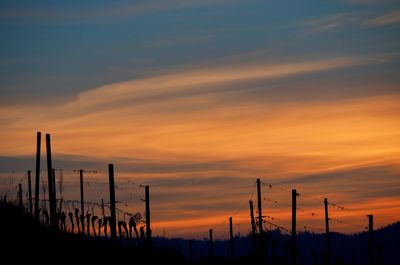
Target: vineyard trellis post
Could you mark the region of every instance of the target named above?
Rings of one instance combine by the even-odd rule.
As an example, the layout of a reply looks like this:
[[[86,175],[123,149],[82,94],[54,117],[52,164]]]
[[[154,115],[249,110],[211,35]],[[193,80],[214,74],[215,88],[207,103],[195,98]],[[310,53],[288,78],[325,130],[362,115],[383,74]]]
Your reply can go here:
[[[151,241],[151,224],[150,215],[151,217],[150,210],[150,198],[149,185],[145,185],[145,199],[146,217],[146,244],[149,245]]]
[[[213,229],[209,229],[209,243],[210,253],[210,257],[214,257],[214,253],[213,238]]]
[[[328,206],[328,202],[327,198],[324,198],[325,219],[326,235],[326,264],[329,265],[330,265],[331,261],[331,252],[330,239],[329,222]]]
[[[296,245],[296,220],[297,198],[298,194],[295,188],[292,191],[292,220],[291,239],[291,263],[292,265],[296,265],[297,246]]]
[[[35,194],[34,213],[34,218],[36,222],[39,222],[39,202],[40,182],[40,167],[41,141],[41,132],[37,132],[37,139],[36,158],[35,178]]]
[[[368,265],[374,265],[375,263],[374,242],[373,233],[374,235],[373,220],[373,215],[371,214],[366,216],[368,217]]]
[[[234,258],[234,243],[233,228],[232,217],[229,217],[229,222],[230,238],[230,257],[233,258]]]
[[[48,180],[49,204],[50,212],[50,221],[51,225],[53,228],[57,228],[56,213],[56,194],[54,188],[55,186],[53,182],[54,181],[54,177],[52,164],[51,145],[50,138],[50,134],[46,134],[46,148],[47,160]]]
[[[83,170],[81,169],[79,170],[80,178],[80,191],[81,209],[81,215],[83,216],[85,215],[84,206],[84,195],[83,178]],[[81,223],[82,230],[82,234],[85,234],[85,224],[84,219]]]
[[[116,209],[115,194],[114,175],[114,166],[113,164],[109,164],[108,166],[109,176],[109,183],[110,203],[110,208],[111,218],[109,224],[110,225],[111,237],[112,240],[116,240]]]

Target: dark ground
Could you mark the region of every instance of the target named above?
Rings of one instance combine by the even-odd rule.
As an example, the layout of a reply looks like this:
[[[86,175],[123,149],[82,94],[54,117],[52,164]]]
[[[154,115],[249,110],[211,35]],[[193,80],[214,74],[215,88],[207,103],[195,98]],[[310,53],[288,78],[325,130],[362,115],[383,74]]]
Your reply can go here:
[[[208,258],[209,248],[207,240],[197,240],[193,242],[193,251],[194,263],[188,262],[188,241],[181,239],[169,239],[153,238],[153,248],[147,248],[140,246],[127,246],[126,241],[114,242],[110,240],[90,238],[84,236],[58,231],[34,222],[32,218],[11,204],[0,204],[0,240],[1,245],[0,258],[0,264],[16,264],[29,263],[40,264],[64,264],[74,262],[80,264],[103,264],[107,263],[116,264],[122,262],[137,264],[242,264],[286,264],[282,245],[289,240],[288,236],[270,231],[268,237],[277,243],[275,255],[269,247],[267,251],[268,260],[258,263],[256,257],[249,255],[252,248],[252,241],[250,237],[235,237],[235,243],[236,259],[227,258],[229,251],[229,241],[214,241],[216,257],[212,259]],[[333,251],[332,264],[367,264],[367,233],[363,232],[358,234],[346,235],[335,233],[331,234],[332,247]],[[391,265],[400,264],[400,221],[384,228],[379,229],[374,232],[376,250],[375,259],[375,265]],[[298,264],[323,264],[322,254],[325,247],[325,238],[324,234],[300,233],[298,237],[299,251]],[[272,256],[277,256],[273,261]]]
[[[163,249],[155,248],[151,250],[147,250],[142,247],[129,248],[113,242],[110,240],[98,240],[68,233],[53,230],[49,228],[36,223],[28,216],[23,213],[17,208],[10,205],[2,205],[0,208],[0,216],[1,254],[0,263],[7,261],[8,264],[20,264],[30,262],[36,264],[78,263],[102,264],[110,262],[114,264],[121,262],[137,263],[141,262],[155,264],[168,261],[168,264],[182,264],[186,263],[184,258],[167,248]]]

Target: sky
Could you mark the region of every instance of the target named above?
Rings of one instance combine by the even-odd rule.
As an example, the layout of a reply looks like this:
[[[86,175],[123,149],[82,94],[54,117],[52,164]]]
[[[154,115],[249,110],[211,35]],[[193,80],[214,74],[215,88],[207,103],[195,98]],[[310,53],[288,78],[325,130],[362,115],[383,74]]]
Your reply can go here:
[[[128,211],[143,212],[143,188],[132,183],[150,184],[153,228],[155,234],[173,237],[198,238],[207,236],[208,228],[215,228],[216,238],[228,237],[228,217],[233,216],[236,233],[246,234],[249,229],[248,201],[255,198],[255,180],[260,177],[263,182],[263,206],[267,221],[288,228],[290,223],[291,188],[299,191],[298,228],[318,232],[323,230],[323,197],[331,201],[332,230],[349,233],[362,231],[367,223],[366,214],[375,214],[376,228],[399,220],[400,206],[400,75],[400,1],[376,0],[278,1],[264,0],[140,0],[129,1],[1,1],[0,6],[0,170],[2,193],[12,197],[18,182],[26,183],[26,170],[35,168],[36,131],[51,134],[54,167],[63,170],[65,199],[79,200],[76,169],[98,170],[97,174],[87,174],[87,199],[94,202],[107,197],[107,163],[115,164],[118,206]],[[43,159],[42,178],[46,178],[46,163]]]

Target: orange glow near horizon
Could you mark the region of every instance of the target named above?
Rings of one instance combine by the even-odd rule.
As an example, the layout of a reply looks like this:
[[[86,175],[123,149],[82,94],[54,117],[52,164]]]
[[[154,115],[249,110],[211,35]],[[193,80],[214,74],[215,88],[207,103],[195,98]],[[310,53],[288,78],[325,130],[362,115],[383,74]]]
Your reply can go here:
[[[300,193],[309,194],[322,199],[326,197],[358,212],[376,214],[377,227],[397,221],[400,210],[400,194],[385,194],[385,190],[400,184],[397,177],[400,172],[400,97],[396,95],[332,100],[296,101],[241,101],[242,94],[238,92],[203,93],[208,87],[231,85],[237,82],[246,82],[250,79],[274,79],[368,63],[364,60],[358,61],[352,58],[274,66],[253,66],[245,72],[240,68],[185,72],[108,85],[82,93],[67,103],[52,107],[36,106],[0,107],[1,119],[8,122],[0,124],[1,156],[34,156],[36,131],[51,132],[54,159],[69,156],[75,160],[116,163],[117,179],[121,176],[140,183],[155,183],[152,192],[160,197],[153,200],[154,226],[155,233],[161,235],[164,228],[171,235],[191,237],[220,223],[235,213],[243,235],[249,228],[247,205],[252,186],[258,176],[267,183],[286,182],[281,185],[289,189],[296,187]],[[355,227],[332,222],[332,231],[351,232],[361,231],[368,220],[360,214],[339,212],[332,208],[332,217],[359,225]],[[323,226],[322,205],[304,200],[307,211],[316,213],[317,217],[313,218],[299,211],[299,232],[305,227],[319,229]],[[266,200],[265,213],[273,215],[285,224],[290,220],[290,211],[284,207],[275,208]],[[271,195],[267,189],[266,198],[289,201],[290,193]],[[212,181],[221,177],[232,177],[232,183],[228,178],[216,183]],[[365,182],[360,183],[359,174],[365,174]],[[368,188],[372,190],[370,196],[363,193]],[[177,185],[168,185],[169,181],[177,181]],[[378,183],[380,189],[374,190]],[[316,179],[307,180],[310,176]]]

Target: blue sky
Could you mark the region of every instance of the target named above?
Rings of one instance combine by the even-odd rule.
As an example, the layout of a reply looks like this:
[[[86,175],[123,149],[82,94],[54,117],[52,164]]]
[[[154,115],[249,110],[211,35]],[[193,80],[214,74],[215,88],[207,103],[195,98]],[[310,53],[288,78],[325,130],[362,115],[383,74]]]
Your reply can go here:
[[[2,1],[0,10],[0,29],[3,37],[0,44],[1,94],[2,102],[18,103],[22,99],[36,102],[45,96],[69,98],[82,91],[113,82],[129,80],[156,72],[167,72],[172,69],[191,67],[257,51],[266,51],[265,60],[277,61],[287,59],[362,54],[398,53],[399,5],[396,1],[297,1],[192,1],[102,1],[36,1]],[[396,11],[394,21],[381,25],[366,22]],[[379,70],[379,74],[386,70],[390,79],[392,65]]]

